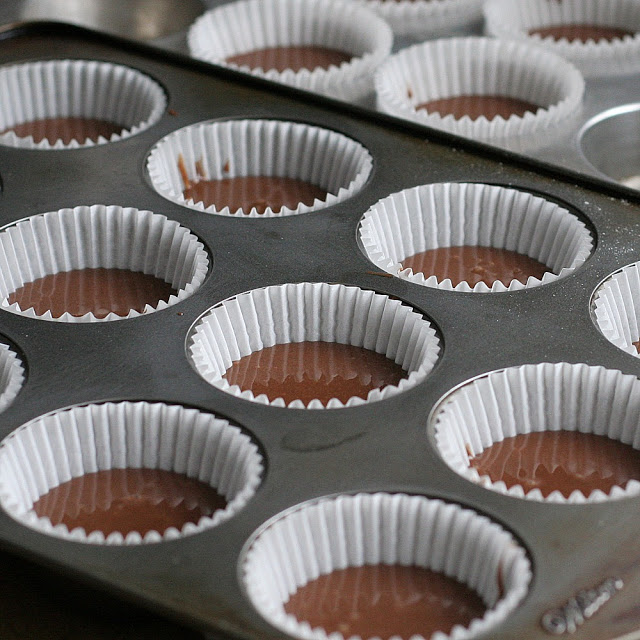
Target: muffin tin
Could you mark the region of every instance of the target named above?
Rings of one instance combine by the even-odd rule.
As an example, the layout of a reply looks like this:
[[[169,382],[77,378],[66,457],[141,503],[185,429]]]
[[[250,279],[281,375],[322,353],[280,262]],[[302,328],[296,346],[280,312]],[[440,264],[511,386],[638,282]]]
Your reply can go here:
[[[554,504],[523,500],[487,490],[457,475],[438,455],[431,414],[454,388],[489,371],[531,363],[585,363],[640,377],[640,360],[611,344],[595,326],[591,305],[593,293],[608,275],[640,258],[640,197],[607,182],[557,170],[493,148],[162,51],[67,25],[40,23],[5,29],[0,40],[0,63],[65,58],[98,59],[131,67],[157,80],[167,93],[168,109],[154,125],[124,140],[83,149],[39,150],[0,147],[1,198],[0,223],[3,227],[37,214],[85,205],[117,205],[160,214],[195,233],[210,254],[210,266],[205,282],[188,297],[156,312],[114,322],[82,323],[51,322],[4,311],[0,314],[0,336],[21,358],[27,377],[16,398],[2,413],[0,437],[4,438],[29,421],[74,405],[126,401],[177,404],[215,414],[250,435],[259,448],[265,467],[258,490],[236,514],[212,528],[170,541],[130,546],[88,544],[51,536],[25,526],[0,509],[0,543],[2,547],[105,592],[136,603],[218,637],[259,640],[282,638],[282,632],[264,620],[250,601],[242,580],[242,562],[257,532],[277,516],[301,504],[332,495],[380,492],[427,496],[477,511],[513,534],[526,551],[534,574],[526,595],[511,614],[474,638],[541,638],[574,629],[573,638],[640,637],[637,601],[640,590],[640,499],[636,496],[590,504]],[[186,355],[194,325],[209,309],[232,296],[267,286],[301,282],[337,283],[396,298],[436,326],[441,352],[433,370],[417,386],[360,406],[319,410],[265,406],[215,389],[197,374]],[[594,240],[594,249],[583,265],[564,278],[526,290],[478,295],[423,286],[385,273],[367,259],[358,237],[359,221],[371,205],[391,194],[425,183],[476,182],[519,189],[559,204],[584,222]],[[224,216],[189,209],[156,193],[146,169],[152,146],[171,132],[199,122],[248,118],[289,120],[330,129],[357,141],[373,156],[372,174],[357,193],[320,211],[268,218]]]

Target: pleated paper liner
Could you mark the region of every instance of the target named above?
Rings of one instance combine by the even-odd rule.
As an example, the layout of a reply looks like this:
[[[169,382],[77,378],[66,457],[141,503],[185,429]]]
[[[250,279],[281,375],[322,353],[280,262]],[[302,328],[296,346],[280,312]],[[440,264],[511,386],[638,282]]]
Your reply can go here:
[[[593,302],[593,314],[596,325],[602,333],[611,343],[635,357],[640,357],[638,346],[640,342],[640,263],[637,262],[626,266],[607,277],[594,293]]]
[[[417,284],[448,290],[468,292],[495,292],[514,291],[547,284],[570,274],[588,259],[593,246],[593,240],[587,228],[576,216],[554,203],[528,193],[507,188],[476,183],[436,183],[411,188],[391,195],[377,202],[364,214],[360,227],[360,235],[365,254],[379,268],[393,275]],[[402,262],[409,257],[433,248],[465,246],[490,247],[509,250],[534,259],[547,266],[548,270],[541,278],[530,276],[524,284],[518,278],[506,283],[496,279],[489,287],[483,280],[472,286],[464,280],[455,285],[448,279],[439,280],[436,275],[418,272],[403,267]]]
[[[195,369],[205,380],[218,389],[250,401],[282,407],[315,409],[348,407],[385,399],[415,386],[424,380],[436,363],[440,349],[439,339],[430,323],[409,307],[384,295],[350,286],[321,283],[300,283],[274,286],[253,290],[221,302],[204,315],[196,324],[188,342],[188,353]],[[349,345],[380,354],[401,367],[404,376],[397,382],[369,390],[365,397],[354,396],[346,399],[294,399],[286,403],[283,397],[270,398],[264,391],[256,395],[251,390],[229,382],[225,376],[230,368],[242,358],[274,346],[301,343],[306,341]],[[296,376],[297,370],[274,374],[274,383],[285,383],[287,375]]]
[[[482,0],[361,0],[361,4],[370,8],[387,21],[391,26],[395,35],[426,39],[430,37],[458,32],[465,29],[478,28],[482,24]]]
[[[640,66],[640,7],[635,0],[565,0],[559,1],[537,0],[520,0],[516,3],[509,0],[489,0],[484,7],[486,33],[500,38],[526,41],[561,56],[575,65],[587,76],[612,75],[637,71]],[[552,36],[529,35],[530,30],[561,26],[589,25],[594,27],[617,28],[631,33],[618,38],[581,41],[577,39],[571,41],[565,37],[556,40]]]
[[[188,41],[190,52],[194,57],[213,63],[231,66],[255,75],[303,89],[350,101],[361,99],[373,91],[373,71],[391,51],[393,37],[391,29],[386,22],[366,7],[341,0],[240,0],[211,10],[199,18],[189,30]],[[284,70],[256,68],[230,63],[225,60],[236,55],[268,48],[294,46],[315,46],[340,51],[352,56],[350,60],[327,68],[301,69],[297,71],[290,68]]]
[[[14,400],[21,388],[25,378],[24,367],[20,359],[14,351],[6,344],[0,342],[0,412],[7,408]]]
[[[73,407],[42,416],[24,425],[6,437],[0,446],[0,505],[12,517],[24,525],[50,535],[78,542],[100,544],[135,544],[166,541],[197,533],[226,521],[243,508],[259,486],[264,464],[256,446],[240,429],[213,415],[177,405],[141,402],[109,403]],[[33,506],[38,500],[63,483],[95,472],[123,469],[157,469],[181,474],[214,488],[226,501],[226,506],[200,518],[198,522],[187,522],[180,530],[172,526],[163,531],[149,530],[143,536],[135,530],[125,534],[115,531],[105,535],[100,529],[89,532],[80,527],[71,530],[62,522],[54,526],[49,517],[36,515]],[[103,492],[98,491],[92,504],[81,508],[97,511],[110,494],[106,487]],[[66,506],[77,510],[82,507],[71,504]]]
[[[560,362],[524,365],[488,373],[462,385],[447,396],[434,412],[431,419],[438,451],[444,460],[456,473],[491,490],[519,498],[560,503],[593,503],[640,494],[640,482],[634,477],[640,469],[640,383],[636,377],[600,367]],[[534,445],[535,451],[524,449],[521,443],[512,453],[520,466],[497,466],[494,479],[473,467],[471,461],[490,447],[520,435],[532,435],[548,433],[554,443],[560,431],[577,436],[563,452],[558,447],[549,455],[543,454],[540,443]],[[629,456],[631,472],[623,468],[617,473],[623,457]],[[605,446],[614,445],[616,449],[625,452],[605,455]],[[588,443],[580,449],[579,434],[587,436]],[[573,476],[568,484],[564,476]],[[629,480],[617,482],[622,476]],[[518,484],[518,478],[528,486]]]
[[[561,125],[580,111],[585,82],[577,69],[556,55],[523,43],[485,38],[470,37],[466,38],[445,38],[415,45],[402,50],[388,59],[380,66],[375,75],[377,106],[383,112],[460,135],[484,141],[519,138],[523,136],[538,136]],[[530,103],[532,108],[522,114],[512,113],[507,117],[497,115],[490,119],[482,115],[473,120],[468,114],[458,118],[453,114],[417,107],[434,101],[459,96],[500,96]]]
[[[299,589],[322,576],[351,567],[364,567],[372,565],[397,565],[403,567],[422,567],[444,575],[468,587],[482,599],[487,612],[466,626],[457,623],[448,633],[438,632],[426,636],[427,640],[438,640],[471,638],[486,632],[509,616],[526,594],[531,577],[530,564],[523,550],[509,533],[486,517],[458,505],[424,497],[401,494],[373,493],[325,498],[298,506],[278,516],[257,532],[243,558],[243,579],[250,600],[264,618],[283,633],[306,640],[342,640],[361,636],[315,626],[285,610],[286,605]],[[327,596],[334,607],[338,600],[349,606],[349,597],[353,595],[352,610],[364,601],[363,593],[336,592],[332,590]],[[354,618],[336,616],[336,626],[347,628]],[[400,594],[406,593],[402,584],[395,584]],[[413,640],[424,640],[424,635],[412,635]],[[398,633],[391,637],[409,640]],[[404,620],[397,619],[398,627]],[[438,607],[432,607],[436,616]]]
[[[167,99],[164,91],[158,83],[139,71],[122,65],[88,60],[50,60],[7,65],[0,68],[0,144],[26,149],[71,149],[118,141],[147,129],[158,121],[166,109]],[[81,120],[82,127],[78,123],[60,122],[41,122],[69,118]],[[17,134],[11,129],[23,124],[28,131]],[[54,141],[44,138],[38,140],[43,131],[47,131]],[[59,137],[68,134],[74,136],[66,141]]]
[[[164,309],[191,295],[203,283],[209,264],[208,255],[199,239],[187,229],[159,214],[120,206],[93,205],[58,210],[30,217],[4,229],[0,234],[0,292],[2,308],[26,316],[62,322],[94,322],[130,318]],[[135,301],[141,307],[114,311],[123,304],[117,287],[113,287],[106,307],[99,314],[95,309],[73,315],[66,307],[66,294],[79,295],[78,290],[68,285],[58,294],[64,297],[57,301],[52,288],[42,288],[40,279],[48,276],[97,273],[105,269],[108,276],[114,269],[125,274],[147,275],[168,290],[161,300],[155,292]],[[32,283],[42,299],[42,308],[29,302],[20,307],[20,298],[12,299]],[[63,307],[55,316],[46,302]],[[97,290],[96,296],[105,292]]]
[[[197,210],[216,214],[255,217],[268,217],[292,215],[316,211],[344,201],[359,191],[369,177],[373,163],[371,155],[361,144],[337,132],[305,124],[271,120],[230,120],[221,122],[203,122],[183,128],[162,139],[152,150],[148,159],[147,167],[153,186],[162,196],[175,203]],[[185,197],[186,183],[196,185],[202,180],[215,181],[247,176],[260,176],[290,178],[317,187],[327,194],[323,198],[316,197],[311,201],[290,206],[258,198],[265,210],[260,210],[253,204],[249,210],[231,210],[227,203],[211,204]]]

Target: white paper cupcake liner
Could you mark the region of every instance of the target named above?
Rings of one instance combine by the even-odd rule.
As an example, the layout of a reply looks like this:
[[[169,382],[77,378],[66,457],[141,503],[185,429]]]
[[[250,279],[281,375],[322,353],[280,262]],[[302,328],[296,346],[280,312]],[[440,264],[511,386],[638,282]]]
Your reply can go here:
[[[598,489],[587,495],[577,489],[567,498],[559,491],[554,491],[545,498],[538,488],[527,492],[519,484],[508,489],[504,482],[492,482],[488,476],[480,476],[476,469],[470,468],[469,457],[477,455],[493,444],[515,435],[547,431],[576,431],[604,436],[640,449],[640,379],[614,370],[582,364],[556,363],[544,363],[510,368],[486,374],[462,385],[448,396],[435,410],[432,417],[438,451],[447,464],[460,475],[491,490],[519,498],[560,503],[592,503],[640,494],[640,482],[631,479],[624,487],[614,486],[608,495]]]
[[[523,136],[532,136],[553,128],[580,111],[585,82],[578,70],[561,58],[541,48],[513,41],[504,41],[487,38],[470,37],[466,38],[445,38],[415,45],[407,48],[392,56],[380,66],[375,75],[375,85],[378,110],[432,127],[479,140],[493,140]],[[451,114],[445,115],[416,108],[421,104],[435,100],[463,95],[497,95],[519,99],[541,106],[535,113],[527,112],[522,116],[514,114],[507,119],[498,116],[490,120],[483,116],[473,120],[467,116],[457,119]]]
[[[196,371],[214,387],[250,401],[282,407],[315,409],[348,407],[384,399],[415,386],[424,380],[435,364],[440,350],[439,341],[433,328],[422,316],[400,302],[383,295],[353,287],[320,283],[300,283],[267,287],[247,292],[224,301],[213,308],[198,321],[189,340],[189,354]],[[282,397],[271,401],[263,394],[256,396],[249,390],[242,391],[237,385],[231,386],[223,376],[233,363],[252,353],[274,345],[305,341],[320,341],[348,344],[380,353],[399,364],[409,375],[397,384],[370,391],[367,398],[352,397],[345,404],[335,398],[325,404],[315,398],[306,405],[299,399],[286,405]]]
[[[616,346],[635,357],[640,357],[639,353],[633,343],[640,340],[640,262],[636,262],[623,268],[609,276],[598,288],[594,294],[593,303],[593,312],[595,323],[605,337]]]
[[[198,123],[173,132],[158,142],[149,155],[147,168],[153,186],[160,195],[173,202],[197,210],[216,214],[255,217],[276,217],[305,213],[329,207],[347,199],[359,191],[369,177],[373,164],[371,155],[361,144],[337,132],[305,124],[273,120],[228,120],[230,121]],[[301,203],[293,209],[284,206],[276,213],[269,207],[261,214],[257,210],[232,212],[228,206],[218,208],[214,205],[208,206],[183,197],[184,181],[179,165],[181,158],[190,181],[195,183],[202,179],[212,180],[242,176],[273,176],[293,178],[308,182],[328,191],[325,201],[317,200],[311,205]]]
[[[240,0],[211,10],[199,18],[188,31],[188,42],[191,55],[205,61],[232,67],[264,78],[349,101],[356,101],[373,91],[373,71],[391,51],[393,36],[390,26],[372,11],[358,4],[337,0]],[[290,69],[280,72],[274,69],[265,70],[225,63],[228,57],[264,48],[301,45],[314,45],[340,50],[353,55],[351,60],[340,65],[296,72]]]
[[[101,137],[96,141],[72,141],[66,145],[59,139],[53,146],[45,138],[37,144],[31,136],[19,137],[12,131],[0,134],[0,144],[25,149],[62,149],[87,147],[123,139],[146,129],[159,120],[166,108],[167,100],[164,91],[158,83],[140,72],[125,66],[105,62],[78,60],[53,60],[24,63],[0,67],[0,131],[22,123],[42,119],[62,117],[79,117],[106,120],[123,127],[119,134],[113,134],[109,140]]]
[[[159,214],[120,206],[93,205],[58,210],[30,217],[4,229],[0,234],[0,307],[15,313],[46,320],[65,322],[94,322],[119,320],[125,317],[110,313],[103,318],[98,318],[91,312],[77,318],[68,313],[54,318],[50,311],[38,316],[32,308],[22,310],[17,303],[9,304],[8,297],[22,286],[47,275],[79,269],[94,268],[123,269],[152,275],[170,284],[178,292],[169,297],[167,302],[161,300],[154,306],[148,304],[142,312],[146,314],[166,308],[191,295],[203,283],[209,264],[208,255],[199,239],[187,229]],[[132,318],[142,314],[132,309],[125,318]]]
[[[243,508],[255,492],[260,482],[263,464],[256,445],[236,427],[213,415],[176,405],[141,402],[122,402],[80,406],[52,413],[29,422],[10,434],[0,445],[0,505],[12,517],[21,523],[46,534],[79,542],[101,544],[135,544],[165,541],[197,533],[226,521]],[[210,516],[203,516],[197,524],[187,522],[180,532],[172,527],[163,532],[150,531],[142,537],[138,532],[104,534],[98,530],[87,534],[81,527],[69,531],[65,524],[53,526],[49,518],[37,516],[32,507],[37,500],[55,487],[76,477],[104,470],[126,468],[160,469],[183,474],[212,486],[227,500],[227,507],[216,511]]]
[[[505,619],[524,597],[531,579],[530,564],[523,550],[510,534],[484,516],[459,506],[420,496],[377,493],[324,499],[303,505],[280,516],[258,533],[246,553],[243,564],[244,583],[250,599],[260,614],[274,626],[293,637],[311,640],[346,640],[342,634],[315,628],[285,612],[284,605],[299,588],[322,575],[351,566],[390,564],[424,567],[444,574],[468,586],[480,595],[488,609],[484,617],[473,621],[468,628],[457,624],[448,635],[437,631],[430,640],[460,639],[474,637]],[[416,640],[424,640],[422,636],[412,636]]]
[[[390,24],[395,35],[426,39],[431,36],[473,27],[482,23],[482,0],[402,0],[398,2],[394,0],[358,0],[365,6],[373,10]]]
[[[20,390],[24,381],[24,368],[20,359],[8,345],[0,342],[0,412],[7,408],[13,401]]]
[[[593,240],[587,228],[576,216],[554,203],[528,193],[503,187],[474,183],[436,183],[411,188],[391,195],[377,202],[363,216],[360,227],[360,236],[365,254],[379,268],[393,275],[420,285],[447,290],[478,293],[514,291],[547,284],[568,275],[586,261],[593,247]],[[515,279],[506,285],[497,279],[490,288],[482,281],[472,288],[465,280],[454,287],[450,279],[439,281],[435,275],[429,275],[402,268],[402,261],[415,254],[435,248],[466,245],[502,248],[526,255],[546,265],[550,269],[541,279],[531,276],[525,284]]]
[[[540,46],[561,56],[571,62],[587,76],[608,75],[626,73],[640,69],[640,32],[640,6],[636,0],[520,0],[516,3],[509,0],[489,0],[484,7],[486,33],[501,38],[522,40]],[[527,35],[531,29],[558,26],[563,24],[584,24],[614,27],[636,32],[633,37],[627,36],[621,39],[582,42],[578,41],[569,42],[566,38],[556,40],[551,37],[542,38],[538,35]]]

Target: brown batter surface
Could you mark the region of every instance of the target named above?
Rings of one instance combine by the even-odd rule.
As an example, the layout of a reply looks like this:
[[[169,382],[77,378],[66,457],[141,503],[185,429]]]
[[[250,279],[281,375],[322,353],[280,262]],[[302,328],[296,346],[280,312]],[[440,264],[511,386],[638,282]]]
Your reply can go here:
[[[132,309],[142,313],[146,304],[157,305],[160,300],[167,302],[171,294],[177,293],[170,284],[151,275],[120,269],[95,268],[61,272],[43,277],[26,284],[11,294],[8,299],[10,304],[17,303],[23,311],[33,307],[36,314],[42,315],[50,310],[54,318],[60,317],[66,312],[73,316],[80,317],[91,311],[97,318],[103,318],[111,312],[119,316],[126,316]]]
[[[119,532],[125,535],[130,532],[137,532],[143,535],[149,531],[163,532],[171,526],[180,530],[187,522],[196,523],[204,516],[210,516],[215,511],[226,507],[226,501],[215,489],[204,483],[179,473],[157,469],[111,469],[83,475],[57,486],[44,495],[32,507],[39,517],[48,516],[54,526],[63,522],[70,530],[80,526],[87,532],[100,531],[107,535],[113,532]]]
[[[493,482],[503,481],[509,487],[520,484],[526,492],[538,488],[545,497],[556,490],[568,498],[572,491],[577,490],[588,496],[591,492],[597,489],[607,493],[615,486],[623,486],[631,479],[640,480],[640,452],[629,445],[603,436],[570,431],[547,431],[506,438],[501,442],[495,443],[470,460],[470,465],[482,475],[488,475]]]
[[[540,278],[550,269],[543,264],[527,256],[509,250],[475,246],[462,246],[458,247],[442,247],[415,254],[402,260],[402,268],[411,268],[414,273],[421,272],[427,277],[434,275],[441,281],[450,278],[454,287],[464,280],[472,287],[482,281],[490,287],[497,279],[507,286],[514,279],[525,284],[530,276]]]
[[[13,130],[18,137],[33,136],[34,142],[38,143],[45,139],[52,145],[59,139],[65,144],[69,144],[73,139],[81,144],[88,140],[96,142],[100,136],[108,140],[114,134],[121,134],[123,126],[104,120],[76,117],[61,117],[35,120],[15,125],[1,132],[6,133]]]
[[[491,95],[460,95],[421,103],[416,106],[416,110],[425,110],[430,113],[437,113],[443,116],[452,115],[457,119],[467,116],[474,121],[482,116],[490,120],[498,116],[507,119],[512,115],[522,116],[527,112],[536,113],[540,107],[530,102],[505,96]]]
[[[318,199],[324,201],[327,195],[327,191],[315,185],[298,179],[275,176],[239,176],[217,180],[201,180],[184,189],[183,194],[186,199],[193,199],[195,203],[202,202],[205,207],[214,206],[218,209],[222,209],[227,205],[232,213],[241,210],[248,214],[254,206],[258,213],[263,214],[269,206],[277,214],[284,206],[294,210],[300,203],[310,206]]]
[[[468,587],[444,575],[421,567],[379,564],[341,569],[319,577],[299,589],[284,606],[286,612],[310,624],[312,628],[321,627],[329,633],[339,632],[346,638],[356,635],[362,638],[380,637],[384,640],[398,635],[405,640],[416,634],[428,638],[437,631],[448,633],[456,623],[467,627],[472,620],[483,616],[486,609],[480,597]]]
[[[325,403],[335,397],[345,403],[352,397],[366,398],[369,391],[389,385],[397,385],[401,379],[407,377],[407,372],[393,361],[373,351],[350,345],[326,342],[308,342],[279,344],[253,353],[233,363],[224,376],[231,385],[237,385],[243,390],[251,390],[255,396],[265,394],[272,401],[282,396],[287,404],[297,399],[307,403],[315,398]]]
[[[539,35],[544,38],[550,36],[556,40],[564,38],[571,42],[578,40],[584,43],[590,40],[596,41],[603,40],[610,41],[616,39],[621,39],[627,36],[634,36],[635,32],[620,28],[596,25],[584,24],[570,24],[566,25],[553,25],[546,27],[533,29],[529,31],[529,35]]]
[[[343,62],[347,62],[352,59],[353,55],[342,51],[324,47],[308,45],[306,46],[296,46],[265,48],[256,50],[226,58],[226,62],[242,66],[248,66],[253,69],[258,68],[265,70],[275,69],[279,72],[289,69],[296,71],[303,69],[313,70],[318,67],[326,69],[332,66],[340,66]]]

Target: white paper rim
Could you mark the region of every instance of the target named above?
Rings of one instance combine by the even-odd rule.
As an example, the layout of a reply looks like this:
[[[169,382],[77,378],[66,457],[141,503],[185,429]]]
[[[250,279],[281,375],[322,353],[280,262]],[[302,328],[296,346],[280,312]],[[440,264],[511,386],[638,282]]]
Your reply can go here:
[[[216,305],[196,322],[188,341],[188,356],[198,374],[214,387],[243,399],[267,405],[297,409],[334,409],[359,405],[388,398],[415,386],[424,380],[436,363],[440,350],[439,340],[433,327],[423,316],[401,302],[384,295],[350,286],[322,283],[298,283],[272,286],[253,290],[233,297]],[[371,390],[366,398],[352,397],[345,403],[334,397],[325,404],[317,398],[306,404],[300,400],[295,400],[287,405],[282,397],[272,400],[263,394],[256,396],[249,390],[242,391],[238,385],[230,385],[223,376],[232,364],[249,354],[274,345],[303,341],[321,341],[348,344],[377,352],[396,362],[409,374],[397,384]]]
[[[452,470],[471,481],[493,491],[514,497],[537,501],[567,504],[587,504],[640,495],[640,482],[631,479],[624,487],[614,486],[608,494],[596,489],[587,496],[578,489],[567,498],[559,491],[552,492],[545,498],[538,488],[526,492],[519,484],[508,489],[504,482],[493,482],[486,476],[469,467],[469,456],[475,456],[494,443],[515,435],[536,432],[567,430],[605,436],[640,449],[640,380],[634,376],[597,366],[561,362],[523,365],[488,373],[462,384],[437,405],[431,417],[438,452]]]
[[[516,41],[477,37],[444,38],[411,46],[390,57],[376,70],[375,79],[377,108],[386,113],[459,135],[479,140],[491,140],[536,135],[549,130],[580,111],[584,89],[584,79],[577,69],[562,58],[541,48]],[[457,119],[451,114],[444,115],[415,108],[420,104],[443,98],[461,95],[497,95],[520,99],[541,106],[535,113],[527,111],[523,116],[513,114],[506,119],[499,115],[489,121],[484,115],[474,120],[467,116]]]
[[[261,481],[263,461],[256,444],[238,428],[211,414],[178,405],[142,402],[108,402],[74,407],[51,413],[28,422],[5,438],[0,445],[0,506],[13,518],[22,524],[45,534],[77,542],[113,545],[131,545],[166,541],[201,532],[228,520],[241,510],[255,493]],[[38,517],[32,508],[36,501],[55,487],[76,477],[103,470],[122,468],[145,468],[172,471],[197,479],[213,487],[227,499],[227,506],[210,516],[203,516],[198,523],[186,523],[181,530],[170,526],[165,532],[149,531],[144,536],[132,531],[125,536],[116,531],[106,536],[99,530],[88,534],[80,527],[69,531],[65,524],[53,525],[48,517]]]
[[[380,0],[360,0],[360,2],[373,10],[390,24],[394,33],[399,36],[427,37],[431,35],[472,26],[482,21],[482,0],[402,0],[398,1]]]
[[[13,401],[22,387],[25,377],[24,367],[18,355],[6,344],[0,342],[0,412],[4,411]]]
[[[601,332],[612,344],[639,359],[640,355],[633,343],[640,340],[640,262],[636,262],[620,269],[606,278],[593,294],[593,317],[596,325]]]
[[[593,239],[585,224],[569,211],[552,202],[529,193],[504,187],[475,183],[435,183],[410,188],[386,197],[370,207],[361,220],[359,232],[365,255],[379,268],[397,277],[421,285],[450,291],[479,293],[517,291],[551,283],[572,273],[588,259],[593,247]],[[441,247],[466,245],[502,248],[526,255],[548,266],[550,270],[540,279],[530,276],[525,285],[515,278],[507,286],[497,279],[491,286],[481,282],[472,287],[465,280],[454,287],[450,279],[439,281],[436,276],[404,269],[401,263],[406,258],[420,252]]]
[[[195,21],[188,32],[188,43],[191,54],[196,58],[247,72],[257,76],[348,101],[358,100],[373,91],[373,71],[392,50],[393,36],[390,26],[374,12],[359,4],[337,0],[240,0],[207,11]],[[304,69],[296,72],[290,69],[283,71],[258,69],[226,63],[225,58],[261,48],[298,45],[315,45],[346,51],[354,56],[351,60],[340,65],[310,70]]]
[[[89,139],[83,142],[72,140],[68,145],[58,139],[52,146],[46,138],[36,144],[32,136],[19,137],[12,131],[0,134],[0,145],[25,149],[54,150],[84,148],[125,139],[150,127],[160,119],[166,110],[167,98],[163,89],[157,82],[141,72],[127,66],[105,62],[82,60],[51,60],[8,65],[0,67],[0,132],[21,123],[42,119],[61,117],[79,117],[108,120],[124,128],[120,133],[114,133],[108,140],[101,136],[96,142]]]
[[[147,169],[153,188],[167,200],[195,210],[213,214],[240,217],[265,218],[295,215],[316,211],[340,203],[356,194],[368,180],[373,166],[372,156],[360,143],[338,132],[302,123],[274,120],[229,120],[197,123],[171,133],[156,144],[148,156]],[[316,199],[311,205],[301,203],[295,208],[282,207],[277,213],[269,207],[261,214],[254,208],[247,212],[240,210],[233,212],[226,206],[222,208],[187,199],[183,196],[184,182],[180,167],[180,158],[190,181],[194,183],[202,179],[214,180],[239,176],[275,176],[293,178],[308,182],[328,191],[325,200]]]
[[[440,572],[467,585],[481,596],[488,608],[483,618],[476,619],[466,628],[457,624],[448,635],[437,631],[429,640],[460,640],[476,636],[504,620],[526,595],[532,574],[529,561],[523,549],[507,531],[484,516],[458,505],[415,495],[376,493],[325,498],[299,506],[279,516],[257,534],[245,554],[242,566],[244,585],[251,601],[261,615],[275,627],[294,637],[306,640],[347,640],[340,632],[329,633],[321,628],[313,628],[284,611],[284,605],[297,589],[320,576],[345,567],[382,564],[416,565]],[[504,596],[500,594],[499,576],[503,578]],[[426,640],[417,634],[414,640]]]
[[[516,3],[509,0],[490,0],[484,5],[485,29],[488,34],[501,38],[527,41],[557,54],[571,62],[587,76],[612,75],[637,71],[640,67],[640,7],[635,0],[564,0],[551,2],[547,0],[520,0]],[[528,35],[528,30],[562,24],[585,24],[615,27],[637,32],[634,36],[626,36],[622,39],[581,42],[577,40],[570,42],[565,38],[557,40],[549,36],[544,38],[538,35]]]
[[[113,205],[93,205],[62,209],[30,217],[3,229],[0,233],[0,308],[17,314],[49,321],[76,323],[113,321],[136,317],[164,309],[190,296],[204,282],[209,266],[208,254],[200,240],[186,228],[162,215],[143,210]],[[9,296],[25,284],[52,274],[85,268],[102,268],[123,269],[152,275],[172,285],[178,294],[172,294],[167,301],[159,300],[156,305],[147,304],[141,313],[132,309],[125,317],[110,313],[103,318],[98,318],[92,313],[77,317],[67,313],[54,318],[50,311],[38,316],[33,308],[23,309],[16,303],[9,304]]]

